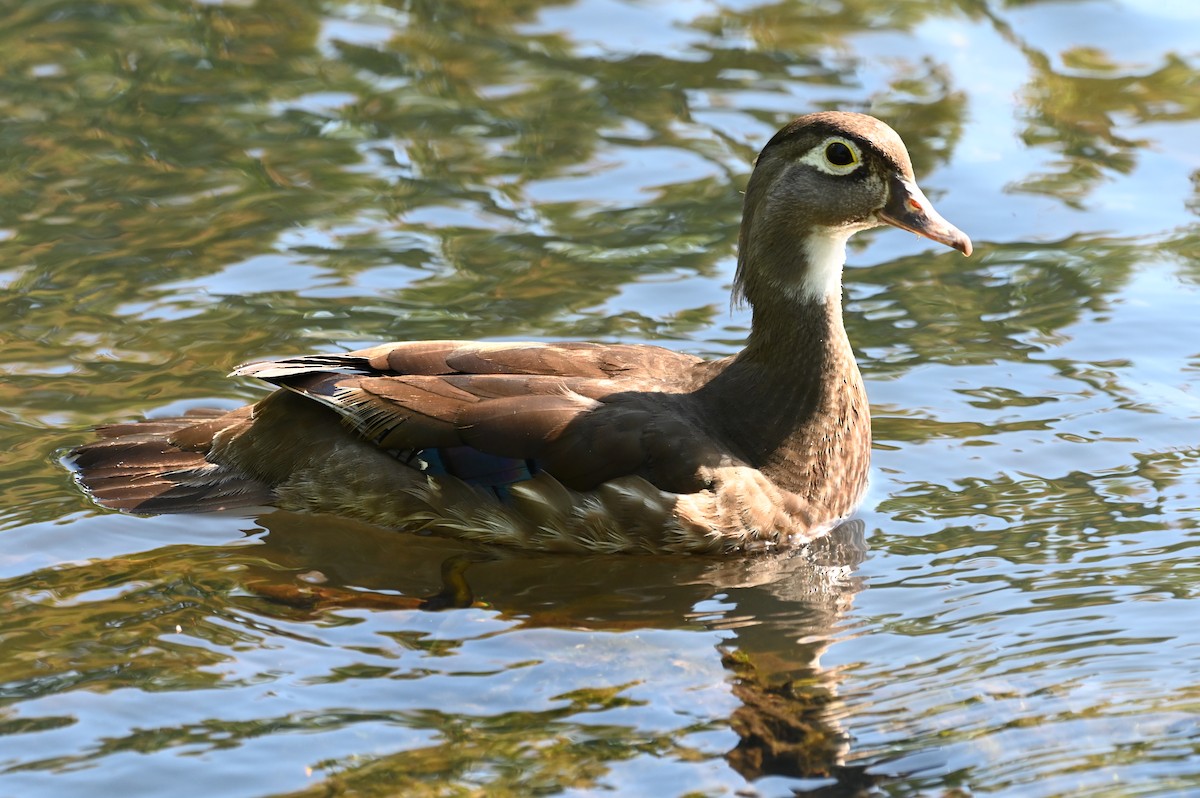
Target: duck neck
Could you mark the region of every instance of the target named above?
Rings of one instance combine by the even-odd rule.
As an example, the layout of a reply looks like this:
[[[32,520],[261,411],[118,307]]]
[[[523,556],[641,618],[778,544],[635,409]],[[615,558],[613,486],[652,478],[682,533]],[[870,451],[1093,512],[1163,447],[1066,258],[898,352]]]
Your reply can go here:
[[[840,276],[844,248],[839,246],[824,265],[807,262],[812,246],[802,249],[785,273],[800,275],[809,282],[787,285],[775,280],[742,280],[740,289],[753,308],[751,332],[745,347],[712,383],[721,424],[732,440],[738,441],[748,462],[763,471],[779,485],[830,507],[835,513],[848,513],[859,499],[866,479],[870,445],[869,408],[858,367],[848,340],[842,317]],[[742,263],[739,276],[765,275],[751,263]]]
[[[825,371],[832,355],[849,348],[842,316],[841,296],[835,295],[818,298],[776,295],[757,299],[753,304],[751,329],[745,347],[736,359],[763,368],[791,383],[801,376],[814,376]]]
[[[739,264],[736,290],[752,307],[751,331],[745,348],[736,360],[789,388],[784,394],[811,392],[852,371],[857,375],[857,368],[844,328],[841,300],[845,245],[850,232],[818,230],[808,236],[799,247],[786,247],[785,243],[759,240],[743,248]]]
[[[754,305],[751,332],[745,347],[728,368],[731,385],[747,391],[739,399],[744,410],[749,406],[755,412],[739,414],[744,423],[758,427],[766,437],[770,430],[806,435],[810,428],[830,422],[844,410],[842,401],[848,394],[861,394],[861,377],[844,327],[840,295],[801,299],[779,295],[759,300]]]

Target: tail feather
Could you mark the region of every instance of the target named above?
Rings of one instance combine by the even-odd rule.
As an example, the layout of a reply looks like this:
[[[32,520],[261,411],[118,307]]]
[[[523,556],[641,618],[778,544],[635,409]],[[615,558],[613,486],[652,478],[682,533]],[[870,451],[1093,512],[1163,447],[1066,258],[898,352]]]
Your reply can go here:
[[[272,502],[272,490],[262,483],[207,461],[204,454],[207,446],[183,449],[172,441],[184,429],[194,429],[198,423],[223,415],[218,411],[200,411],[181,417],[111,425],[96,429],[98,438],[71,451],[65,460],[75,469],[75,478],[96,503],[107,508],[139,513],[167,513],[206,512],[266,505]]]

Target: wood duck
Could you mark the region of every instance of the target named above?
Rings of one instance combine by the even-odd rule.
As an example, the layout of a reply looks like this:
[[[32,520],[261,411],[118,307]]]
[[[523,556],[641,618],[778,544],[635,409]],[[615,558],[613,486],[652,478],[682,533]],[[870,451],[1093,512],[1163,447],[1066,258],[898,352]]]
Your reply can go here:
[[[752,326],[744,349],[733,357],[711,361],[653,346],[585,343],[400,342],[342,354],[314,355],[243,365],[233,375],[252,376],[282,388],[251,407],[101,427],[98,439],[71,452],[79,483],[102,506],[141,513],[191,512],[266,505],[349,516],[382,526],[548,550],[586,551],[727,552],[771,549],[806,544],[852,513],[866,490],[871,443],[868,400],[842,320],[841,281],[847,239],[856,232],[889,223],[971,255],[971,240],[939,215],[917,185],[904,144],[890,126],[858,113],[824,112],[798,117],[772,137],[757,159],[745,195],[733,296],[752,305]]]

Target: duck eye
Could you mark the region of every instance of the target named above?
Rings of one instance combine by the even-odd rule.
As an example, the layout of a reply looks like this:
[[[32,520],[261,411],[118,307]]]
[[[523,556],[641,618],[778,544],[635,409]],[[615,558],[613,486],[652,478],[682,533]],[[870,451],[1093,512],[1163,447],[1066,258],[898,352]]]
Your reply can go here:
[[[851,148],[844,143],[839,141],[835,141],[828,144],[825,150],[825,155],[830,164],[843,167],[853,165],[856,160],[855,155]]]

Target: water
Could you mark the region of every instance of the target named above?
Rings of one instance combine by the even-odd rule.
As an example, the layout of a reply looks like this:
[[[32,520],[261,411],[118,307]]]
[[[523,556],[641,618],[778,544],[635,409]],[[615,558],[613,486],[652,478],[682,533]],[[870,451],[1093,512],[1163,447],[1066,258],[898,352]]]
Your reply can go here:
[[[1198,393],[1200,14],[1190,2],[971,3],[442,2],[433,3],[51,2],[0,5],[0,375],[0,795],[453,795],[474,794],[1183,796],[1200,794],[1200,399]],[[978,247],[970,260],[892,230],[857,237],[846,276],[847,325],[872,396],[876,441],[873,488],[857,522],[802,559],[557,558],[500,552],[301,515],[135,518],[99,512],[75,490],[56,457],[100,422],[252,401],[262,389],[223,375],[242,361],[422,337],[649,342],[712,356],[737,350],[749,319],[727,309],[741,190],[756,149],[791,115],[831,106],[884,116],[907,138],[924,189]],[[474,597],[472,607],[429,613],[417,604],[444,589],[447,562]]]

